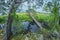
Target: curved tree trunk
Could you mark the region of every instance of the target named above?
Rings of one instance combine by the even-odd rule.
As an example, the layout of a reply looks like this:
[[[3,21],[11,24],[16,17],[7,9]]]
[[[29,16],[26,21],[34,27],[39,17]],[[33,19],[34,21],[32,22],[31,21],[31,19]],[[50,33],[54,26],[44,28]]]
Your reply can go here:
[[[16,7],[16,2],[15,4],[16,0],[14,0],[10,8],[9,14],[5,25],[4,36],[3,40],[11,40],[11,36],[12,34],[11,30],[12,24],[14,17],[16,10],[19,5],[19,3]]]
[[[11,40],[11,36],[12,34],[11,30],[12,24],[14,17],[16,10],[20,4],[26,1],[21,2],[23,1],[21,0],[13,0],[12,4],[11,5],[8,17],[5,27],[4,37],[3,40]]]
[[[3,40],[10,40],[11,35],[12,35],[11,29],[13,18],[12,13],[13,15],[13,10],[15,3],[13,1],[13,4],[11,6],[8,17],[7,22],[5,25],[5,31]]]

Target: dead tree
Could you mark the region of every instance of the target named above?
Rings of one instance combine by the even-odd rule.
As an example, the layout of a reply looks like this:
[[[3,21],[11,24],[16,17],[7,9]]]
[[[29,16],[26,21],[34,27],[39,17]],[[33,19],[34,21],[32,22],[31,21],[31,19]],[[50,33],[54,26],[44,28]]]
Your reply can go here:
[[[40,24],[35,18],[32,13],[29,13],[29,14],[32,19],[41,30],[43,29],[42,24],[41,26],[41,22]]]

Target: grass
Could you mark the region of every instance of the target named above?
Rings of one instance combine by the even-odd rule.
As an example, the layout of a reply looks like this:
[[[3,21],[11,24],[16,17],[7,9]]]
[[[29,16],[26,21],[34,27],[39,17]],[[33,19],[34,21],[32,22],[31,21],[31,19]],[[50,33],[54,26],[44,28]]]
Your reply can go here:
[[[25,34],[20,34],[12,36],[12,40],[38,40],[38,39],[42,40],[43,36],[42,34],[33,33],[29,33],[27,34],[23,35]],[[41,35],[42,35],[42,36],[41,37]]]
[[[43,21],[41,20],[45,21],[49,21],[53,20],[54,16],[50,14],[37,13],[36,15],[36,19],[39,21]],[[14,20],[17,21],[19,20],[24,21],[32,21],[30,17],[27,13],[18,13],[14,16]],[[7,15],[2,15],[4,16],[0,16],[0,23],[5,23],[6,19],[7,19]]]
[[[51,33],[42,34],[44,33],[40,34],[42,33],[30,33],[26,34],[25,35],[23,34],[17,34],[12,36],[11,40],[56,40],[60,38],[58,38],[53,37],[49,34]]]

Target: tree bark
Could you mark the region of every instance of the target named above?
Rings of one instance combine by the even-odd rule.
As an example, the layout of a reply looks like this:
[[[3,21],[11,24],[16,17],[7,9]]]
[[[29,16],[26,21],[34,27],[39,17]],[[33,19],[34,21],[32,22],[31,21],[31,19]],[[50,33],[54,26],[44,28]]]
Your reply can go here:
[[[11,5],[8,17],[7,22],[5,26],[5,29],[4,36],[3,40],[11,40],[11,36],[12,34],[11,29],[13,20],[16,10],[21,3],[25,2],[26,1],[21,2],[23,1],[21,0],[18,2],[17,1],[19,0],[13,0],[12,5]]]
[[[15,1],[17,0],[14,0],[10,8],[10,9],[7,21],[5,25],[4,36],[3,40],[10,40],[11,39],[12,31],[11,33],[11,28],[14,16],[16,10],[15,9]]]

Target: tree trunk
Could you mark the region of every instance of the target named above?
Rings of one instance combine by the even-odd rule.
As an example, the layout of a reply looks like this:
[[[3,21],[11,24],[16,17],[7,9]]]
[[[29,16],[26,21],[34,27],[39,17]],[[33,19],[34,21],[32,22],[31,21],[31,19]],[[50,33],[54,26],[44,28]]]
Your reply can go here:
[[[15,1],[17,0],[14,0],[11,6],[8,17],[7,21],[5,25],[5,31],[4,29],[5,33],[4,31],[4,36],[3,40],[10,40],[11,34],[12,36],[11,28],[13,20],[14,15],[16,10],[15,11],[14,5],[15,7]]]
[[[21,3],[25,2],[26,1],[21,2],[23,1],[21,0],[18,2],[17,1],[19,0],[13,0],[12,5],[11,5],[8,17],[7,24],[6,22],[5,29],[4,36],[3,40],[11,40],[11,34],[12,36],[11,28],[13,20],[16,10]]]
[[[4,40],[10,40],[11,34],[12,36],[11,28],[13,19],[12,16],[9,15],[8,17],[7,24],[4,26],[6,27],[5,31],[6,33],[4,35]]]

